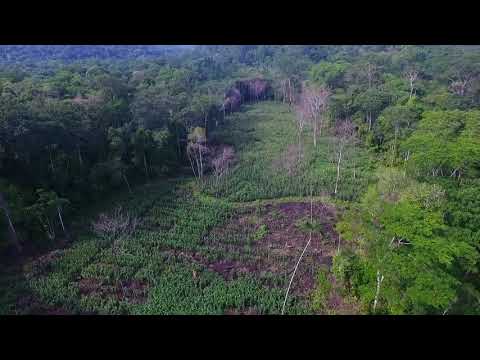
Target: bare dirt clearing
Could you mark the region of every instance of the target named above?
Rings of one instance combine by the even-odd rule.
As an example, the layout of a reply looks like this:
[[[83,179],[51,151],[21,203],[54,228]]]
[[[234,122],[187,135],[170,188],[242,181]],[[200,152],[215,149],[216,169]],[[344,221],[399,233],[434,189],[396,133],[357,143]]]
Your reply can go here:
[[[336,220],[336,213],[334,207],[321,203],[295,202],[277,204],[269,204],[259,207],[249,207],[242,209],[226,224],[221,227],[214,229],[206,240],[206,245],[223,249],[230,259],[226,259],[204,264],[209,268],[219,273],[227,279],[231,279],[242,273],[251,273],[264,279],[269,273],[287,279],[291,274],[297,260],[308,240],[309,231],[300,227],[301,221],[309,221],[311,214],[313,221],[320,225],[317,230],[312,231],[312,241],[297,271],[292,288],[292,294],[306,296],[315,286],[315,278],[316,272],[321,265],[329,269],[338,241],[338,235],[333,227]]]

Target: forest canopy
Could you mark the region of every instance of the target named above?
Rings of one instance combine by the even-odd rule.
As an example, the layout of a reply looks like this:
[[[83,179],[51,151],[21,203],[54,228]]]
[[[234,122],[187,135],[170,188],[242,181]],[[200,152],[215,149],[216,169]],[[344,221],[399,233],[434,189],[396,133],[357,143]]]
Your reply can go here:
[[[201,194],[234,202],[287,196],[329,196],[342,212],[335,226],[339,239],[330,271],[345,298],[352,298],[361,313],[401,314],[479,314],[480,308],[478,269],[480,238],[479,198],[480,184],[480,47],[474,46],[350,45],[134,46],[39,46],[1,45],[0,54],[0,251],[4,264],[76,242],[79,232],[73,224],[95,204],[123,192],[132,194],[137,187],[171,178],[194,178]],[[268,194],[260,191],[263,183],[253,184],[239,172],[243,162],[258,172],[255,163],[241,156],[243,147],[255,146],[257,133],[240,145],[242,133],[226,133],[231,119],[247,105],[261,102],[281,104],[292,114],[290,144],[284,148],[263,148],[277,155],[272,164],[282,173],[300,178],[303,183],[288,191],[289,179],[268,188]],[[277,129],[270,130],[277,137],[286,136]],[[304,227],[314,229],[313,220]],[[260,239],[265,229],[255,235]]]

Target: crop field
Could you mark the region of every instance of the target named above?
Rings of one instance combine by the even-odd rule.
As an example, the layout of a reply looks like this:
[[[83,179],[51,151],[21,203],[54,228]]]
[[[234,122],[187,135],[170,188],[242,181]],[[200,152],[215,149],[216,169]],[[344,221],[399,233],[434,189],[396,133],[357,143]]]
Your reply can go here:
[[[258,199],[270,199],[293,196],[309,196],[311,192],[316,196],[332,194],[335,186],[336,170],[336,163],[332,148],[333,139],[327,136],[319,138],[315,148],[312,139],[304,130],[301,141],[301,156],[296,155],[298,148],[298,137],[293,113],[286,105],[275,103],[264,102],[256,105],[246,105],[244,111],[232,114],[227,125],[215,135],[224,142],[233,145],[239,153],[239,165],[220,181],[210,178],[205,187],[207,192],[212,195],[234,201],[252,201]],[[337,198],[350,201],[358,198],[364,191],[370,179],[372,166],[371,156],[365,151],[361,151],[357,148],[342,165]]]
[[[93,227],[86,227],[73,246],[51,252],[24,265],[22,273],[3,278],[0,306],[1,313],[20,314],[280,314],[286,290],[296,262],[311,233],[312,243],[296,275],[285,308],[285,314],[336,313],[353,313],[357,311],[353,302],[343,298],[336,287],[330,270],[339,239],[334,227],[338,216],[334,200],[328,202],[337,170],[328,157],[328,141],[321,140],[314,152],[310,138],[303,139],[308,156],[301,160],[297,173],[288,173],[277,160],[296,140],[294,120],[287,107],[280,104],[264,103],[246,107],[245,111],[231,116],[227,127],[218,136],[235,147],[240,162],[220,182],[210,177],[202,185],[193,179],[156,182],[135,188],[133,194],[120,196],[115,202],[105,204],[101,213],[91,218],[89,223],[117,216],[135,223],[133,231],[113,233],[95,231]],[[365,167],[369,165],[367,154],[356,157],[355,179],[350,161],[340,184],[339,201],[357,198],[368,182]]]

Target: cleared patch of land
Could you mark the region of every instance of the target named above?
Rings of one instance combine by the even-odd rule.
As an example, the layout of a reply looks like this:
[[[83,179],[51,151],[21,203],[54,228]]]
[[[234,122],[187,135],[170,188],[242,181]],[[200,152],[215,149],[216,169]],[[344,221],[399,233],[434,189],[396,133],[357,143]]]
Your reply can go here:
[[[321,141],[318,149],[314,151],[305,137],[305,147],[312,156],[303,158],[295,173],[281,169],[278,159],[295,150],[293,118],[287,107],[280,104],[263,103],[247,107],[245,111],[231,117],[226,128],[216,136],[235,147],[239,160],[236,166],[218,182],[210,181],[200,184],[191,179],[159,182],[135,188],[133,194],[120,196],[84,220],[82,236],[72,247],[52,252],[26,264],[3,288],[6,292],[0,302],[7,313],[62,314],[280,314],[285,292],[296,262],[312,232],[312,241],[296,273],[286,308],[286,314],[356,313],[356,307],[345,302],[335,285],[335,280],[330,271],[339,240],[335,227],[338,216],[338,199],[329,199],[330,177],[319,177],[316,171],[323,166],[323,174],[333,171]],[[112,214],[120,207],[139,223],[134,231],[113,236],[103,236],[92,231],[91,222],[98,221],[99,213]],[[361,192],[367,181],[362,175],[362,161],[367,164],[366,155],[360,155],[356,165],[356,179],[346,177],[342,185],[344,193],[340,198],[348,198]],[[331,285],[324,291],[318,279],[323,272]],[[321,306],[311,306],[321,297]],[[328,293],[319,297],[319,290]]]

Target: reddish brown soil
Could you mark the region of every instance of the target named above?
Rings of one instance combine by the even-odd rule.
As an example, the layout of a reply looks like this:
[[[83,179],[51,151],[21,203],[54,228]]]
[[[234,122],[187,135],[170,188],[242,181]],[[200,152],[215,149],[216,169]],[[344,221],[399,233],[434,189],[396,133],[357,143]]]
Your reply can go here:
[[[315,287],[315,276],[319,266],[331,267],[332,259],[338,240],[338,235],[335,231],[334,226],[336,215],[334,208],[322,203],[314,203],[311,209],[310,203],[293,202],[274,205],[269,204],[258,210],[251,208],[244,211],[220,228],[214,229],[211,234],[215,240],[209,242],[209,246],[220,248],[227,252],[243,253],[243,244],[227,244],[221,241],[229,234],[252,234],[262,225],[266,225],[268,232],[264,237],[252,244],[255,255],[244,261],[230,261],[224,260],[212,263],[206,263],[197,256],[196,260],[220,274],[227,279],[231,279],[243,273],[250,273],[260,276],[270,272],[289,279],[294,269],[295,265],[309,238],[309,234],[297,227],[296,222],[310,216],[311,210],[313,219],[322,225],[321,233],[312,233],[312,240],[299,266],[292,285],[292,293],[300,295],[306,295]]]
[[[242,310],[236,309],[229,309],[225,311],[225,315],[258,315],[259,313],[253,308],[249,308],[251,307]]]
[[[231,280],[242,274],[249,273],[258,278],[263,278],[268,273],[285,278],[285,288],[294,270],[295,265],[309,239],[309,230],[300,229],[297,225],[299,221],[312,218],[320,226],[321,230],[312,233],[312,239],[297,270],[291,287],[290,294],[304,298],[308,298],[316,286],[316,275],[319,268],[329,269],[332,265],[332,259],[338,245],[339,237],[334,228],[337,218],[335,208],[324,203],[294,202],[278,204],[268,204],[259,208],[247,208],[242,210],[228,222],[220,227],[213,229],[205,240],[204,247],[219,250],[227,254],[237,254],[241,260],[232,260],[208,261],[198,253],[176,252],[173,256],[179,256],[200,264],[218,273],[227,280]],[[344,301],[334,277],[329,275],[333,287],[328,301],[326,313],[347,314],[354,314],[358,312],[355,306]],[[263,224],[269,230],[264,237],[250,243],[251,252],[246,253],[245,246],[248,242],[248,238],[258,230]],[[253,309],[240,310],[232,309],[225,314],[256,314]],[[233,233],[239,237],[236,242],[230,241]]]
[[[72,314],[65,309],[61,307],[56,307],[48,305],[42,303],[37,299],[31,295],[29,296],[25,296],[20,298],[17,303],[17,307],[22,314],[31,315],[69,315]]]
[[[83,278],[78,283],[79,290],[82,295],[98,295],[102,297],[114,297],[119,300],[135,303],[143,303],[146,299],[146,292],[148,285],[138,280],[127,281],[111,285],[104,284],[101,280],[93,278]]]

